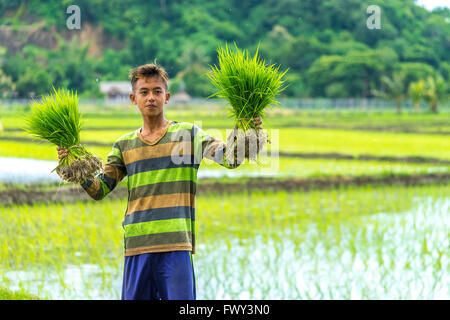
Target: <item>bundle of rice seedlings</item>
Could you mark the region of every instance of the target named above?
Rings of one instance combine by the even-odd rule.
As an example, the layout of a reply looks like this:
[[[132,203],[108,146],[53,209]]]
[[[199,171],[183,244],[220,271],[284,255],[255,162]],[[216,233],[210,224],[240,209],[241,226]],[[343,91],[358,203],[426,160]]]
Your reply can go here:
[[[225,47],[219,46],[217,50],[218,54],[218,65],[211,66],[211,72],[207,74],[211,81],[218,91],[209,97],[216,96],[227,100],[229,104],[227,108],[231,117],[234,118],[235,128],[234,141],[227,141],[233,145],[227,149],[227,159],[237,159],[238,148],[241,144],[245,144],[245,157],[256,161],[257,153],[268,141],[266,132],[255,127],[253,120],[258,117],[264,120],[265,114],[265,109],[269,107],[279,106],[276,96],[285,89],[283,77],[288,70],[279,73],[280,66],[273,64],[269,65],[262,59],[258,57],[259,45],[253,57],[250,57],[247,50],[240,51],[237,46],[232,51],[225,43]],[[251,146],[256,143],[256,148]],[[251,152],[253,148],[257,152]]]
[[[78,101],[77,94],[64,89],[57,89],[53,88],[53,93],[43,97],[41,102],[34,101],[31,106],[31,113],[25,119],[26,126],[24,129],[30,134],[40,140],[46,140],[56,145],[68,149],[68,155],[61,160],[58,166],[54,169],[63,181],[74,183],[81,183],[99,173],[103,167],[102,161],[87,151],[85,147],[80,143],[81,119],[81,114],[78,108]]]

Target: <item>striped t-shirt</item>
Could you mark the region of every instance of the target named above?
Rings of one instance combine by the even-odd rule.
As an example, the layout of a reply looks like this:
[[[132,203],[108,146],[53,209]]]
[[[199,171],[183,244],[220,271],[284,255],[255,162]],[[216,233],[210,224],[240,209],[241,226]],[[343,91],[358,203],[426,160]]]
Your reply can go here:
[[[92,179],[88,179],[81,185],[92,198],[98,200],[103,199],[127,175],[128,203],[123,222],[125,257],[144,253],[185,250],[195,252],[195,199],[198,168],[203,157],[210,159],[227,168],[236,168],[240,163],[229,164],[226,160],[226,143],[212,137],[196,125],[189,123],[172,121],[166,130],[157,141],[150,143],[143,138],[139,129],[120,137],[114,144],[112,150],[109,154],[103,172]]]

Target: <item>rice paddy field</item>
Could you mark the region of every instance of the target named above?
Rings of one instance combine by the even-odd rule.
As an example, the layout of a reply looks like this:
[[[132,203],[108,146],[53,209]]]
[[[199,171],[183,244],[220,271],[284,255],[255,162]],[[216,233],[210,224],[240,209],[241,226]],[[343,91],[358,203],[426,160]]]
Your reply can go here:
[[[245,163],[235,170],[228,170],[210,161],[204,161],[198,170],[216,174],[207,179],[199,179],[196,203],[197,252],[194,257],[198,299],[450,299],[450,183],[450,112],[444,109],[438,114],[405,112],[399,115],[392,111],[342,110],[300,110],[280,108],[269,112],[263,123],[273,141],[258,163]],[[58,195],[70,186],[56,183],[33,184],[22,181],[7,183],[0,181],[0,299],[120,299],[123,267],[123,232],[121,224],[126,207],[125,197],[108,197],[102,201],[80,200],[84,190],[76,190],[71,200],[58,202],[45,201],[45,193]],[[82,138],[89,150],[105,161],[113,143],[118,137],[140,127],[140,112],[128,106],[103,112],[101,106],[83,106],[85,127]],[[0,133],[0,170],[9,170],[2,165],[2,159],[13,158],[57,161],[55,146],[32,141],[22,130],[24,114],[0,110],[0,120],[4,128]],[[166,119],[198,123],[213,136],[224,140],[233,123],[221,106],[194,107],[187,105],[168,105]],[[2,195],[19,192],[44,192],[44,197],[26,202],[2,203]],[[321,181],[320,187],[301,187],[315,181]]]

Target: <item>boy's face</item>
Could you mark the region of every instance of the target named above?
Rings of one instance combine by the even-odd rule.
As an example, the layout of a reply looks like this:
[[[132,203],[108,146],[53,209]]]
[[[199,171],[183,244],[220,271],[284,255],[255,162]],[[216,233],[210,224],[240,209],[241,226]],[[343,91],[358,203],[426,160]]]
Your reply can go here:
[[[158,76],[153,76],[151,77],[143,78],[139,78],[135,85],[135,89],[133,93],[130,94],[130,99],[132,103],[137,105],[140,111],[143,116],[149,116],[153,117],[158,115],[163,112],[164,104],[168,103],[170,98],[170,93],[166,91],[166,87],[164,82],[162,78]]]

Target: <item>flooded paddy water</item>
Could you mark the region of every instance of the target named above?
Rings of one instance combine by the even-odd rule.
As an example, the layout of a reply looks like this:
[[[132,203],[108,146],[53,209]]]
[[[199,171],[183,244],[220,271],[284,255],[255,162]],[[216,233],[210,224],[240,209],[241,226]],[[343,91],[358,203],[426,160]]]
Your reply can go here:
[[[51,172],[59,163],[55,161],[32,159],[8,157],[0,157],[0,182],[8,183],[25,184],[47,183],[60,182],[61,180],[55,172]],[[209,178],[216,178],[227,177],[231,178],[246,177],[272,177],[277,176],[277,172],[262,171],[241,171],[237,172],[232,170],[220,169],[203,169],[198,171],[198,179]]]
[[[450,299],[449,259],[450,201],[450,185],[431,185],[411,187],[364,187],[302,192],[249,192],[221,195],[198,195],[197,200],[197,252],[194,257],[198,299]],[[123,199],[98,202],[40,205],[21,205],[3,208],[0,223],[4,229],[0,241],[0,285],[15,290],[22,288],[43,298],[58,299],[120,299],[123,266],[121,221],[127,204]]]

